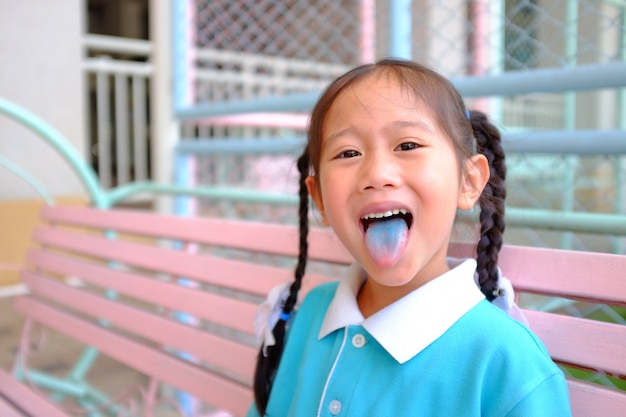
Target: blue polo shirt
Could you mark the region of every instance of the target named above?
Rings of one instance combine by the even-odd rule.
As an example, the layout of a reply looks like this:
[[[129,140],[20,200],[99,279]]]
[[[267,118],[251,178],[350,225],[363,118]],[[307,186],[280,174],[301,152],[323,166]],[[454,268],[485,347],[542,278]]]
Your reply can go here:
[[[356,299],[364,274],[356,264],[342,281],[323,285],[310,292],[295,315],[288,331],[288,338],[272,389],[266,413],[268,417],[344,416],[443,417],[485,416],[500,417],[571,417],[567,387],[563,374],[552,361],[540,340],[524,326],[487,301],[474,282],[475,261],[469,259],[366,319],[361,315]],[[259,416],[253,405],[248,413],[248,417]]]

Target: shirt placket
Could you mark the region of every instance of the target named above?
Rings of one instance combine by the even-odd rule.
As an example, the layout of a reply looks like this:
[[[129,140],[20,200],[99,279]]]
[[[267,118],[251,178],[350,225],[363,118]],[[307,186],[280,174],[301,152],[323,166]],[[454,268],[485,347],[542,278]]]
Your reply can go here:
[[[348,415],[349,407],[355,394],[357,384],[364,365],[367,352],[368,337],[370,337],[364,329],[360,326],[353,325],[344,328],[344,339],[334,364],[328,377],[319,408],[318,416],[337,417]]]

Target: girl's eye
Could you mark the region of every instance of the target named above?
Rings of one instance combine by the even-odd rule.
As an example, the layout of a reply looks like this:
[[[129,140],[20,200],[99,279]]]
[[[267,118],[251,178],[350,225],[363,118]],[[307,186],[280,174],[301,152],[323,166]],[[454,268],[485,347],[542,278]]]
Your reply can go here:
[[[346,158],[350,158],[355,157],[360,155],[360,153],[358,151],[354,150],[345,150],[347,151],[343,151],[336,155],[336,159]]]
[[[417,143],[411,142],[406,142],[401,144],[395,149],[398,151],[408,151],[413,150],[419,148],[419,146]]]

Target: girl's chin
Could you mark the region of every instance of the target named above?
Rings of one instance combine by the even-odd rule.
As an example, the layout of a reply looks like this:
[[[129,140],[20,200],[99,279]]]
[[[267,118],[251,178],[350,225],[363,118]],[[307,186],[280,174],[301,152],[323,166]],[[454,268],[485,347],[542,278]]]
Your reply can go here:
[[[413,280],[415,276],[414,271],[400,267],[398,263],[392,266],[381,266],[374,263],[362,265],[365,270],[368,279],[371,279],[381,286],[390,287],[401,287],[410,284]]]

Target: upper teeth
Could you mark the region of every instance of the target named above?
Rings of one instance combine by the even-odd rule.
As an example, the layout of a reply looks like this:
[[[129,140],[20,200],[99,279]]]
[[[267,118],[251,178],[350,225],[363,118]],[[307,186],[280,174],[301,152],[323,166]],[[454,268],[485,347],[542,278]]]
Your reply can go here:
[[[404,215],[408,212],[404,209],[393,209],[395,210],[390,210],[383,212],[375,213],[371,213],[364,216],[363,215],[363,219],[367,220],[368,219],[378,219],[395,215],[400,214],[400,213]]]

